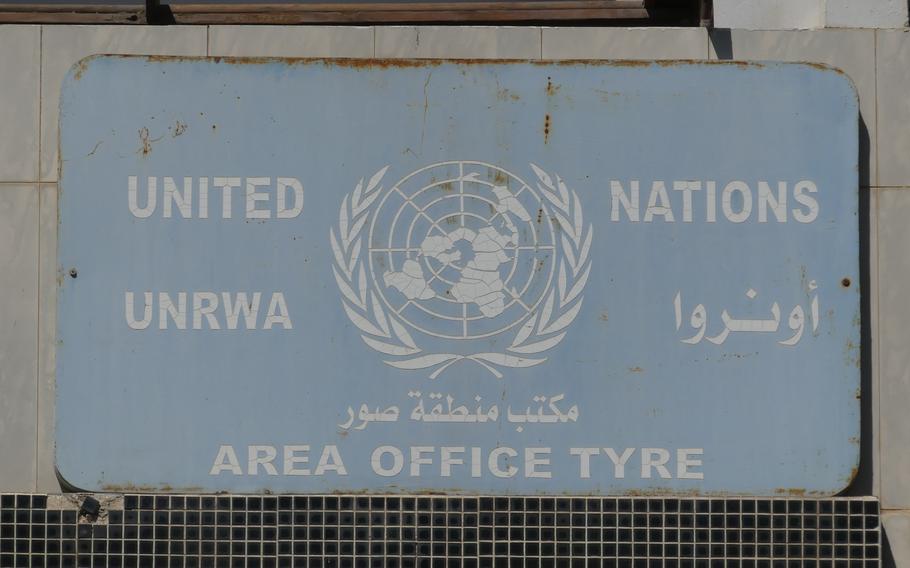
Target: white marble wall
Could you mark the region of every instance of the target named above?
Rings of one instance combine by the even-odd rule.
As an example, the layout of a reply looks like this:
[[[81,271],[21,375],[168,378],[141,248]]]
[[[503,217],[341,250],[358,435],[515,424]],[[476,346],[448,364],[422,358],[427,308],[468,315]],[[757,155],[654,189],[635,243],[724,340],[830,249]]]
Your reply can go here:
[[[715,27],[757,30],[785,30],[835,28],[897,28],[907,25],[908,5],[906,0],[713,0]]]
[[[878,495],[887,511],[886,530],[897,554],[910,554],[910,429],[910,328],[910,302],[905,294],[910,285],[910,223],[910,141],[910,33],[906,30],[735,31],[663,28],[417,27],[54,26],[0,25],[0,315],[0,491],[58,492],[53,463],[55,281],[56,277],[57,109],[60,85],[67,68],[79,58],[94,53],[310,57],[519,58],[731,59],[813,61],[840,67],[853,79],[859,93],[863,123],[861,189],[869,194],[869,282],[865,283],[871,305],[871,387],[865,392],[871,411],[865,444],[871,459],[862,490]]]

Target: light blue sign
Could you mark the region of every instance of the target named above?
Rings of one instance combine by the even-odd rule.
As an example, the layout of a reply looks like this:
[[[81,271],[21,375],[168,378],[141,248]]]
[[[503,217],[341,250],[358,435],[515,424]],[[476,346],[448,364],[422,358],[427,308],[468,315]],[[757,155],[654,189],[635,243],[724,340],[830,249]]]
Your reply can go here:
[[[800,64],[628,63],[257,61],[98,57],[77,64],[67,79],[62,94],[57,375],[57,468],[66,482],[85,490],[333,492],[340,491],[511,494],[833,494],[849,484],[859,456],[859,318],[856,94],[839,71]]]

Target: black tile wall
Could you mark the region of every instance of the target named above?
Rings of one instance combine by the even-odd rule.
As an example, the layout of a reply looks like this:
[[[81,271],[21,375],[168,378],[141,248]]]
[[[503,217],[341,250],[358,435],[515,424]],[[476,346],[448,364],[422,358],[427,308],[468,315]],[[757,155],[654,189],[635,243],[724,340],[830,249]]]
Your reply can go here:
[[[388,496],[352,496],[124,495],[122,510],[102,510],[102,521],[81,520],[75,510],[49,509],[47,495],[0,495],[0,567],[376,567],[439,566],[490,567],[600,566],[713,568],[747,566],[790,568],[796,566],[845,567],[878,566],[880,557],[879,504],[875,499],[719,499]]]

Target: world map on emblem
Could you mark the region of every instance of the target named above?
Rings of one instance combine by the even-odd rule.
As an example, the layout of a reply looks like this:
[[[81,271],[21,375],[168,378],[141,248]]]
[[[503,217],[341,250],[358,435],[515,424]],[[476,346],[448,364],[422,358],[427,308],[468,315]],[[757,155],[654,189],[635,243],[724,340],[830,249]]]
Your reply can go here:
[[[551,282],[556,264],[554,227],[545,203],[536,190],[518,176],[499,167],[479,162],[460,161],[433,165],[408,175],[386,192],[376,210],[370,230],[370,270],[377,291],[390,309],[411,327],[434,336],[450,339],[477,339],[508,330],[528,317],[540,303]]]
[[[392,358],[382,359],[387,365],[407,370],[433,369],[429,376],[434,379],[458,361],[471,361],[502,379],[503,370],[536,366],[549,358],[542,354],[559,344],[582,306],[584,286],[590,273],[592,227],[585,225],[579,197],[562,179],[531,163],[533,185],[514,173],[494,164],[471,161],[450,161],[422,167],[388,186],[383,180],[391,166],[385,166],[368,179],[362,178],[342,201],[337,226],[330,234],[334,262],[333,271],[346,315],[369,347]]]

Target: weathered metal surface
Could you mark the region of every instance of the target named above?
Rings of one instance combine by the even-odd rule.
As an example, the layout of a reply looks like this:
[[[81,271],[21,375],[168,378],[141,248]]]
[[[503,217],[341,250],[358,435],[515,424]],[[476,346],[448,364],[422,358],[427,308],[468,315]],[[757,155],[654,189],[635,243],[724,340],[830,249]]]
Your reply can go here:
[[[146,24],[145,7],[143,3],[97,4],[78,4],[74,3],[52,4],[37,4],[4,2],[0,1],[0,23],[98,23],[121,24]]]
[[[712,64],[708,63],[226,60],[101,57],[80,62],[65,82],[61,105],[61,172],[57,378],[57,463],[62,476],[79,489],[171,491],[562,493],[602,494],[832,494],[850,483],[859,451],[859,314],[857,196],[857,102],[848,78],[834,69],[802,64]]]
[[[565,20],[619,20],[628,22],[697,23],[692,8],[646,8],[642,0],[565,0],[430,2],[366,2],[204,3],[171,3],[147,14],[144,3],[131,4],[127,2],[106,4],[102,1],[97,3],[64,3],[50,4],[0,1],[0,22],[59,23],[125,23],[234,24],[277,24],[338,23],[501,22]]]

